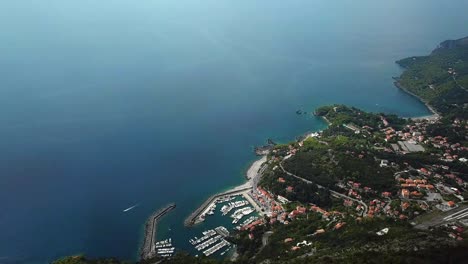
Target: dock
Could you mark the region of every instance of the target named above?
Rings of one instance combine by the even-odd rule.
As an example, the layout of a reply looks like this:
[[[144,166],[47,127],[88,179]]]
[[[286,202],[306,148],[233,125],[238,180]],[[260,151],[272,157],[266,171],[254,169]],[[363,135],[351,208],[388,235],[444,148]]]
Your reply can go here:
[[[260,212],[261,209],[247,194],[255,189],[258,181],[266,167],[267,166],[262,166],[267,160],[267,156],[263,156],[262,158],[253,163],[246,173],[246,177],[248,181],[241,185],[227,191],[210,196],[203,204],[194,211],[193,211],[191,215],[185,219],[184,224],[186,227],[190,227],[199,223],[203,221],[202,217],[206,209],[209,207],[219,199],[225,196],[242,195],[253,205],[256,210]],[[270,145],[275,142],[269,141]]]
[[[157,225],[160,219],[176,207],[176,203],[172,203],[157,211],[150,216],[147,221],[145,225],[145,235],[143,244],[141,250],[141,254],[140,256],[142,260],[148,259],[154,257],[157,253],[155,249],[156,233],[157,229]]]
[[[202,233],[204,237],[198,238],[196,237],[189,240],[190,243],[194,246],[196,250],[202,252],[205,256],[209,256],[217,252],[223,248],[228,246],[230,248],[232,244],[224,239],[230,235],[228,229],[223,226],[219,226],[214,229],[207,230]],[[227,252],[229,249],[224,250]]]
[[[199,218],[202,213],[217,200],[222,197],[230,195],[238,195],[251,190],[252,186],[251,184],[245,184],[228,191],[216,194],[210,197],[199,207],[183,222],[186,227],[190,227],[196,224],[200,223]]]

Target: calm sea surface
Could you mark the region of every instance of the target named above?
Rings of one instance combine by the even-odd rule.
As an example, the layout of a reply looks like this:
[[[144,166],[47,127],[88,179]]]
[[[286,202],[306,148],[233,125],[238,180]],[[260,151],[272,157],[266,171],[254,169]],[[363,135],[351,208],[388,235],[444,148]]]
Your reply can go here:
[[[220,222],[214,220],[192,230],[183,229],[183,220],[204,198],[243,181],[243,173],[254,158],[252,148],[270,138],[284,142],[306,132],[325,128],[323,121],[309,115],[296,116],[295,110],[311,111],[317,106],[334,103],[345,103],[368,110],[394,113],[406,116],[427,115],[428,111],[420,102],[396,89],[390,79],[401,71],[393,62],[403,57],[428,53],[442,40],[468,35],[468,1],[403,0],[383,1],[329,1],[295,0],[291,1],[157,0],[123,1],[1,0],[0,8],[0,263],[44,263],[60,256],[79,253],[95,256],[115,256],[126,259],[135,259],[146,218],[154,210],[170,202],[177,202],[178,208],[165,218],[160,229],[161,238],[172,237],[176,246],[187,249],[187,239]],[[121,211],[135,204],[140,205],[125,214]]]

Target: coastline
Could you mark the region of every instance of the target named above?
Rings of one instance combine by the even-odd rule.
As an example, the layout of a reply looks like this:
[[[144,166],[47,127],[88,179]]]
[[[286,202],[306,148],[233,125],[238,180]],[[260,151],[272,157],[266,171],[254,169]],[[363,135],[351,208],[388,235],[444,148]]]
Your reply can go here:
[[[258,211],[259,211],[254,201],[250,199],[249,193],[253,191],[256,187],[260,177],[262,174],[262,166],[267,160],[267,152],[265,152],[260,158],[252,162],[251,164],[245,172],[244,176],[246,180],[244,183],[229,188],[221,192],[213,194],[202,203],[185,219],[184,224],[187,228],[198,224],[202,222],[200,216],[214,203],[220,198],[232,195],[240,195],[246,199]],[[441,115],[425,100],[407,89],[399,82],[398,78],[395,77],[393,82],[396,87],[402,90],[406,93],[416,98],[426,106],[432,114],[413,117],[403,117],[405,118],[415,120],[435,120],[439,119]],[[324,116],[321,116],[322,120],[326,121],[327,127],[333,124]],[[306,138],[313,134],[308,132],[305,136]]]
[[[267,152],[259,158],[253,161],[244,174],[246,181],[242,184],[231,187],[221,192],[213,194],[202,203],[185,219],[184,224],[187,228],[203,222],[200,216],[214,203],[220,198],[232,195],[240,195],[247,199],[255,208],[257,211],[257,206],[249,199],[249,193],[255,189],[262,173],[261,172],[262,166],[267,160]],[[419,120],[436,120],[440,118],[440,114],[425,100],[404,87],[399,83],[397,78],[395,78],[394,85],[408,94],[416,98],[423,103],[432,114],[414,117],[408,117],[408,119]],[[326,121],[327,127],[333,124],[324,116],[322,116],[322,120]],[[307,133],[306,137],[308,136],[314,133]]]
[[[204,221],[200,218],[209,207],[214,203],[221,197],[233,195],[241,195],[246,196],[247,193],[252,192],[252,190],[256,188],[259,177],[262,174],[258,172],[261,170],[262,166],[267,160],[267,156],[264,154],[261,158],[253,162],[247,171],[245,175],[247,181],[242,184],[236,186],[222,192],[214,194],[207,199],[185,219],[183,226],[190,227]]]
[[[328,126],[332,125],[332,124],[325,116],[321,116],[323,120],[327,123]]]
[[[174,209],[175,209],[176,205],[175,203],[171,203],[153,213],[148,219],[145,225],[145,233],[143,243],[140,252],[140,259],[143,260],[151,258],[155,256],[156,254],[154,246],[156,242],[157,226],[160,219],[168,213]]]
[[[439,119],[441,115],[429,104],[429,102],[414,93],[410,91],[402,85],[401,84],[398,80],[398,78],[394,78],[394,82],[393,82],[395,86],[408,94],[416,98],[424,104],[429,110],[429,111],[433,113],[432,115],[428,115],[413,117],[407,117],[408,119],[410,118],[414,120],[420,120],[424,119],[429,120],[435,120]]]
[[[262,165],[264,163],[267,161],[267,156],[265,155],[259,159],[253,162],[249,168],[246,173],[246,177],[249,181],[253,179],[256,176]]]

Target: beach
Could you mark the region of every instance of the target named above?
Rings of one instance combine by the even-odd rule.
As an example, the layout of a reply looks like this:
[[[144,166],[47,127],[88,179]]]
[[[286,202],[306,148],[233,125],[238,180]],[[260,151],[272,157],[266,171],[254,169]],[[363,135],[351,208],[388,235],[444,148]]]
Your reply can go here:
[[[187,217],[184,222],[185,227],[189,227],[195,225],[204,221],[203,217],[206,213],[209,208],[220,198],[227,196],[231,196],[240,195],[244,196],[255,209],[260,212],[260,208],[258,206],[247,194],[253,191],[251,189],[255,189],[261,174],[259,171],[264,163],[267,161],[267,156],[262,156],[260,159],[252,163],[252,164],[246,172],[247,182],[229,189],[223,192],[215,194],[211,196],[206,200]]]
[[[393,61],[420,52],[424,55],[433,49],[433,44],[461,33],[453,24],[466,22],[467,3],[453,3],[450,19],[440,19],[440,5],[421,2],[425,7],[424,19],[414,20],[414,14],[403,0],[380,2],[370,1],[342,3],[338,9],[331,1],[322,1],[320,10],[315,1],[274,2],[254,1],[187,1],[182,5],[177,1],[141,1],[136,5],[120,0],[114,1],[111,11],[103,1],[46,1],[47,5],[38,1],[30,1],[25,9],[23,1],[1,1],[3,31],[14,45],[5,45],[1,97],[2,133],[0,167],[0,198],[6,202],[1,221],[0,255],[15,263],[49,263],[59,256],[81,253],[91,256],[111,256],[128,260],[137,260],[146,220],[158,209],[173,201],[178,207],[158,222],[158,241],[171,238],[178,249],[197,254],[188,241],[206,229],[232,225],[228,218],[214,216],[197,227],[184,228],[183,220],[212,195],[242,184],[248,185],[248,170],[257,158],[251,147],[262,145],[269,138],[276,142],[290,142],[306,131],[318,131],[327,127],[324,121],[309,114],[312,109],[336,103],[350,105],[373,112],[384,112],[410,117],[431,114],[421,102],[403,92],[396,91],[389,77],[402,73]],[[399,29],[398,34],[381,34],[389,25]],[[378,6],[373,16],[366,16],[367,4]],[[397,6],[409,11],[386,15]],[[339,23],[330,23],[337,13],[343,18]],[[308,114],[297,115],[297,109],[308,109]],[[420,28],[433,28],[421,37]],[[119,234],[119,244],[108,234]],[[122,211],[134,204],[140,205],[126,212]],[[28,223],[27,218],[35,219],[34,223]]]
[[[267,156],[262,156],[262,158],[252,163],[252,164],[247,171],[246,174],[247,179],[249,179],[249,181],[256,177],[261,166],[267,160]]]

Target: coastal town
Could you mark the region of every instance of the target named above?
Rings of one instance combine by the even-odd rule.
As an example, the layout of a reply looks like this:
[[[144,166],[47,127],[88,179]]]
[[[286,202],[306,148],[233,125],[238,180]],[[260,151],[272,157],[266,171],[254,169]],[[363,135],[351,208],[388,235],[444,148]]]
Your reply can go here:
[[[295,221],[301,221],[314,215],[322,225],[308,234],[309,240],[292,236],[284,237],[284,243],[291,245],[289,250],[294,251],[312,247],[314,237],[344,229],[351,220],[357,223],[376,218],[385,218],[409,223],[416,228],[445,230],[447,236],[458,241],[465,239],[464,231],[468,224],[468,207],[464,203],[467,193],[466,173],[458,168],[465,166],[467,149],[459,142],[454,141],[445,136],[430,133],[429,129],[440,122],[440,118],[426,118],[411,120],[388,118],[382,115],[366,114],[360,110],[343,106],[334,106],[329,108],[325,117],[332,126],[336,119],[332,114],[343,113],[352,119],[335,127],[340,133],[340,141],[344,140],[344,135],[358,142],[365,142],[372,146],[372,151],[355,149],[353,145],[343,154],[348,158],[370,161],[373,168],[391,171],[391,183],[388,188],[372,187],[360,182],[356,176],[345,176],[330,185],[326,183],[321,184],[290,171],[287,163],[305,151],[324,149],[329,156],[336,150],[335,133],[332,138],[324,131],[307,134],[301,140],[284,145],[270,146],[265,156],[253,164],[247,173],[248,183],[210,198],[186,220],[186,224],[192,225],[207,221],[218,209],[224,217],[230,215],[235,230],[248,233],[248,239],[255,240],[255,229],[264,226],[289,225]],[[221,233],[213,230],[206,230],[201,238],[194,237],[190,242],[197,250],[208,256],[218,251],[223,255],[234,246],[226,240],[230,232]],[[325,191],[330,197],[331,203],[324,206],[310,202],[303,202],[286,198],[294,195],[301,182],[307,185],[314,185],[318,191]],[[416,153],[426,153],[430,152],[429,156],[434,163],[407,162],[404,158]],[[374,232],[376,236],[384,236],[391,231],[391,227],[385,227]],[[450,125],[455,128],[466,128],[466,122],[456,120]],[[273,186],[264,180],[275,176]],[[434,215],[429,220],[420,218],[430,214]],[[247,217],[255,210],[258,216]],[[370,122],[363,125],[356,125],[367,120]],[[283,189],[279,192],[275,191],[279,185]],[[438,149],[433,154],[431,149]],[[450,164],[458,164],[451,168]]]
[[[140,256],[140,263],[214,263],[218,260],[229,263],[315,263],[315,261],[334,260],[338,263],[355,263],[355,259],[373,260],[376,253],[389,263],[399,263],[409,257],[427,260],[439,257],[441,248],[445,251],[441,258],[458,256],[468,248],[468,120],[466,107],[468,100],[468,38],[441,43],[429,56],[407,58],[396,62],[406,69],[400,77],[394,77],[395,86],[421,100],[433,114],[428,116],[407,118],[388,113],[373,113],[354,107],[338,104],[319,107],[312,112],[296,111],[296,115],[313,115],[328,125],[324,130],[307,133],[290,142],[280,143],[268,139],[266,145],[255,147],[254,152],[259,157],[245,173],[246,182],[240,185],[209,197],[184,220],[185,228],[199,227],[186,242],[190,247],[191,255],[175,249],[178,242],[169,237],[157,238],[157,226],[161,218],[175,208],[175,204],[170,204],[152,214],[147,221]],[[436,71],[438,78],[432,77]]]
[[[458,61],[456,66],[439,59],[445,63],[440,72],[446,79],[440,83],[430,80],[428,85],[423,82],[424,93],[411,87],[419,72],[406,71],[400,78],[395,78],[395,85],[423,101],[433,115],[414,118],[402,118],[392,114],[372,113],[343,105],[321,106],[312,113],[321,118],[329,125],[325,130],[305,134],[295,141],[279,145],[269,138],[266,146],[255,147],[255,153],[262,158],[253,163],[246,173],[246,183],[210,197],[185,220],[185,226],[190,227],[209,221],[211,216],[217,214],[229,219],[230,224],[203,231],[201,237],[192,237],[189,242],[200,255],[243,261],[254,257],[258,262],[267,259],[312,258],[322,255],[337,256],[337,240],[345,244],[347,254],[357,254],[364,250],[390,252],[396,249],[406,251],[423,251],[433,247],[452,247],[464,242],[468,237],[468,169],[468,160],[466,104],[466,90],[459,80],[463,67]],[[453,91],[460,99],[445,95],[445,102],[431,96],[447,80],[451,83]],[[404,68],[420,62],[415,57],[397,62]],[[164,249],[158,256],[166,257]],[[295,112],[302,115],[308,112]]]
[[[337,105],[320,109],[316,112],[329,122],[330,128],[326,130],[307,134],[297,141],[281,145],[272,144],[262,148],[261,158],[252,164],[246,175],[247,183],[211,197],[186,219],[186,226],[193,226],[209,220],[211,215],[219,214],[232,220],[232,226],[222,226],[204,231],[201,237],[194,237],[189,241],[196,251],[207,257],[215,254],[219,257],[230,255],[232,260],[237,257],[238,240],[232,238],[244,233],[250,241],[261,239],[264,244],[279,226],[289,226],[313,220],[317,228],[304,230],[305,234],[284,234],[280,239],[283,249],[290,252],[300,252],[313,255],[316,250],[316,240],[321,237],[376,219],[392,219],[397,222],[376,228],[372,232],[377,237],[386,237],[400,227],[394,223],[407,223],[415,229],[442,232],[452,241],[463,241],[466,237],[465,230],[468,226],[468,205],[464,204],[468,196],[465,166],[467,149],[462,143],[444,135],[440,135],[431,130],[441,122],[440,117],[405,119],[379,114],[369,114],[358,109]],[[340,167],[340,154],[344,160],[354,159],[364,164],[373,172],[390,178],[385,184],[377,185],[378,176],[373,176],[374,185],[354,173],[329,180],[318,180],[306,175],[292,165],[298,160],[303,163],[301,156],[311,152],[320,153],[321,162],[327,161],[333,168]],[[155,249],[160,257],[172,256],[166,250],[173,250],[168,240],[156,243],[169,245],[169,249]],[[466,130],[467,122],[456,119],[449,126],[455,129]],[[305,187],[314,194],[301,199],[299,194]],[[414,155],[427,156],[428,160],[420,156],[415,160]],[[343,115],[347,117],[344,121],[340,119]],[[309,162],[313,162],[313,155]],[[327,156],[331,159],[322,159]]]

